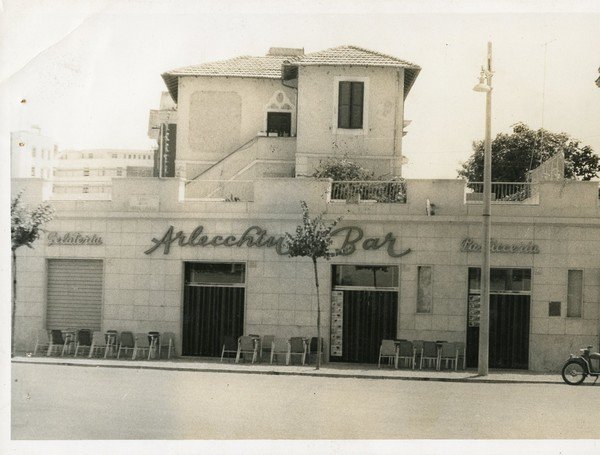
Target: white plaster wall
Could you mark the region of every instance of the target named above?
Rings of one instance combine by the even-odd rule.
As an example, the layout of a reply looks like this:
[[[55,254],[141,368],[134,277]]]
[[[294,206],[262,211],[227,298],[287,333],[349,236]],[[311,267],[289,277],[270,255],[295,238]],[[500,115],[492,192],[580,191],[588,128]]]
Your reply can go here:
[[[394,68],[315,66],[299,67],[298,90],[298,114],[297,175],[311,175],[319,161],[334,156],[341,157],[347,154],[356,161],[375,171],[379,175],[391,174],[393,170],[395,132],[401,135],[403,120],[403,70]],[[363,131],[337,129],[337,113],[338,101],[335,95],[339,78],[365,78],[365,104],[363,124],[367,126]],[[401,145],[397,153],[401,157]],[[400,137],[397,144],[401,144]]]
[[[266,129],[266,119],[270,101],[277,92],[283,92],[292,105],[292,135],[296,132],[295,118],[296,90],[282,85],[281,80],[257,78],[215,77],[179,77],[178,101],[177,166],[185,165],[187,178],[192,178],[213,164],[256,136],[258,132]]]

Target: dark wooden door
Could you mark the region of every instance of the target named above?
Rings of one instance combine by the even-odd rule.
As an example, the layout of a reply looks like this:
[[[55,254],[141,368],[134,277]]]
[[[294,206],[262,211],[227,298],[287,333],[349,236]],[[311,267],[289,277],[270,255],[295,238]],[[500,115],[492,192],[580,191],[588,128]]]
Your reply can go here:
[[[517,369],[528,369],[530,314],[530,295],[491,294],[490,299],[490,324],[489,347],[489,368]],[[478,358],[479,327],[467,327],[467,367],[477,367]]]
[[[224,337],[230,335],[236,338],[243,334],[244,309],[244,301],[245,289],[241,287],[207,286],[185,286],[182,345],[182,354],[186,356],[201,356],[216,357],[220,356]]]
[[[396,339],[397,317],[397,304],[398,294],[394,291],[370,291],[358,290],[354,291],[344,290],[343,309],[343,339],[342,356],[334,359],[345,362],[370,363],[377,363],[382,339]]]
[[[267,132],[276,132],[280,136],[291,136],[291,113],[285,112],[267,112]]]

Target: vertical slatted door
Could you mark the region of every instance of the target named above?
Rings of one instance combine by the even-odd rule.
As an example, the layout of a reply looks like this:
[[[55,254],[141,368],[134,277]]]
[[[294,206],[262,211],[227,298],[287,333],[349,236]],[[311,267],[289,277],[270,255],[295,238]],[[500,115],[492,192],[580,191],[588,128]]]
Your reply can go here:
[[[182,354],[188,356],[203,356],[216,357],[220,356],[224,337],[230,335],[236,338],[243,334],[244,306],[245,289],[241,287],[204,286],[186,286],[184,298],[183,332],[182,343]]]
[[[378,363],[379,350],[382,339],[396,339],[397,317],[397,291],[368,291],[358,290],[354,291],[344,290],[343,351],[341,361],[363,363]]]
[[[101,320],[103,285],[103,260],[48,259],[47,303],[46,329],[84,328],[92,330],[101,330]]]
[[[491,368],[528,369],[529,339],[530,309],[530,295],[490,295],[490,359],[489,363]]]

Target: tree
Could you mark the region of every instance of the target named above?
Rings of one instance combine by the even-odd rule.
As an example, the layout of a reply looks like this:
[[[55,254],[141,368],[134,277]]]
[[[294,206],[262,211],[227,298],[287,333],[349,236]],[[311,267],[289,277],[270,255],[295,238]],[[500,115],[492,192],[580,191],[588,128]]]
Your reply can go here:
[[[543,129],[533,130],[523,123],[518,123],[513,126],[513,134],[499,133],[492,142],[492,180],[499,182],[521,182],[526,181],[528,171],[533,170],[545,161],[558,153],[563,152],[565,159],[565,178],[578,178],[582,180],[589,180],[600,175],[600,157],[593,152],[591,147],[582,145],[579,140],[573,138],[566,133],[553,133]],[[473,141],[473,155],[462,165],[462,169],[458,170],[458,175],[472,182],[481,182],[483,178],[483,163],[484,141]]]
[[[321,337],[321,315],[319,289],[319,283],[317,267],[317,261],[322,258],[328,260],[336,254],[329,249],[332,243],[332,230],[340,220],[338,219],[327,225],[322,220],[323,214],[311,219],[307,205],[305,201],[301,201],[301,205],[303,214],[303,223],[297,226],[295,234],[285,233],[285,243],[288,250],[289,257],[307,257],[311,259],[313,264],[315,284],[317,296],[317,364],[316,369],[320,369],[321,361],[322,342]]]
[[[14,347],[17,289],[17,265],[16,250],[24,245],[33,249],[33,244],[39,237],[43,231],[43,226],[53,218],[53,210],[51,206],[47,204],[41,204],[33,210],[22,203],[22,191],[11,201],[11,241],[12,263],[12,302],[11,325],[11,352],[14,356]]]

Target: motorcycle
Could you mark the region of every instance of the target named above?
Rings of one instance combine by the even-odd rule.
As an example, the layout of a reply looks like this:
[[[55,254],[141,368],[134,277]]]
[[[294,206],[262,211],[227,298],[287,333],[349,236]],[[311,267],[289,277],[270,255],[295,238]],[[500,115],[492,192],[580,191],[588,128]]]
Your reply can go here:
[[[581,355],[577,356],[572,354],[565,364],[562,369],[562,377],[565,383],[569,385],[579,385],[583,383],[587,376],[595,376],[594,385],[600,375],[600,371],[594,368],[592,364],[592,359],[600,360],[600,353],[591,353],[592,346],[587,346],[586,348],[580,349]]]

